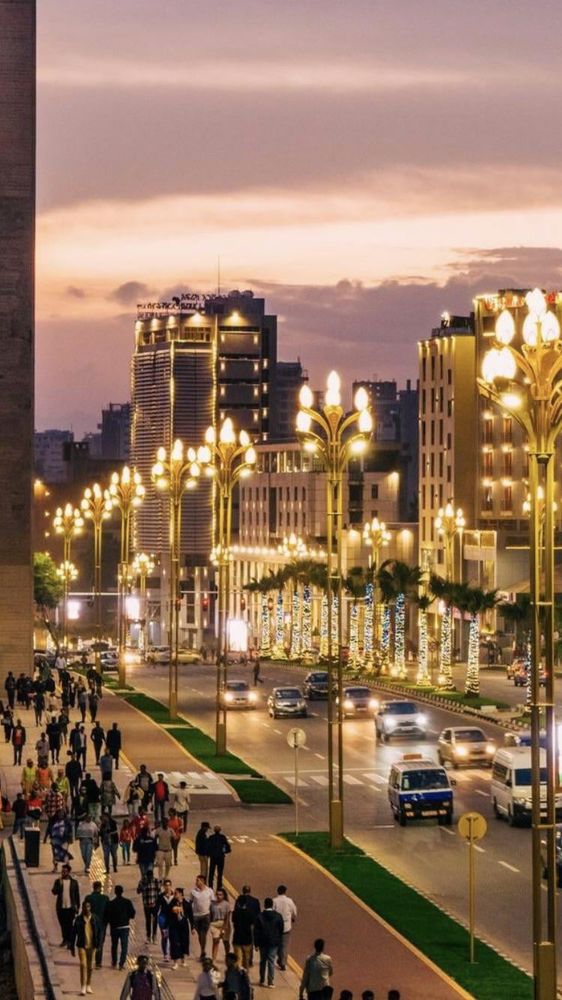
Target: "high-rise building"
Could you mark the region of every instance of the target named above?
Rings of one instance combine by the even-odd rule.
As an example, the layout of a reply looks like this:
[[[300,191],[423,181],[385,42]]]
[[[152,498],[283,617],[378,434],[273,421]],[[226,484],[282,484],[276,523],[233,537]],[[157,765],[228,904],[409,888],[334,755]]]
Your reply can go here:
[[[299,393],[303,383],[308,382],[308,372],[303,369],[300,359],[296,361],[277,361],[275,373],[275,394],[271,425],[270,441],[294,441],[297,414],[299,407]]]
[[[34,435],[34,462],[35,476],[48,484],[62,483],[66,481],[67,475],[67,464],[65,457],[64,445],[74,440],[73,432],[69,430],[48,429],[44,431],[36,431]]]
[[[0,0],[0,378],[2,387],[0,402],[0,672],[30,670],[32,664],[33,632],[32,507],[34,411],[34,287],[36,83],[36,18],[35,0]]]
[[[129,462],[130,448],[130,437],[131,403],[114,403],[110,402],[106,408],[102,409],[102,419],[99,428],[101,432],[101,457],[125,463]]]

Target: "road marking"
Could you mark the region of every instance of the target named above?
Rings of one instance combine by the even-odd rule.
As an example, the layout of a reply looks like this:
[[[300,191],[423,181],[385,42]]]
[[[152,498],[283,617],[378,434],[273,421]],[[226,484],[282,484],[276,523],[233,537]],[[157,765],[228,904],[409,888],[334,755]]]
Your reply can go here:
[[[318,753],[313,754],[319,759],[321,760],[325,760],[325,758],[322,754]]]
[[[358,779],[348,774],[343,774],[343,781],[348,784],[353,785],[362,785],[363,783]]]
[[[272,730],[278,735],[282,735],[282,731],[281,731],[277,729]]]
[[[393,829],[395,828],[394,824],[389,824],[385,825],[376,825],[372,828],[374,829]]]
[[[474,849],[480,853],[485,853],[485,849],[476,844],[473,844]]]
[[[266,728],[271,728],[271,726],[270,724],[266,722],[262,722],[261,724]]]
[[[485,797],[490,797],[490,793],[484,791],[479,789],[475,789],[475,793]]]
[[[519,873],[520,871],[519,869],[511,865],[506,862],[499,860],[498,864],[511,871],[515,873]]]
[[[329,783],[328,778],[322,775],[313,775],[311,780],[315,781],[317,783],[322,786],[328,786]]]
[[[445,827],[440,827],[441,831],[447,834],[452,836],[456,836],[456,832]]]
[[[295,784],[295,777],[292,775],[283,775],[284,779],[290,784],[294,786]],[[298,782],[298,787],[309,787],[306,781],[299,777]]]
[[[364,774],[364,778],[365,777],[377,783],[377,784],[386,785],[388,780],[382,776],[375,773],[370,773],[368,774]]]

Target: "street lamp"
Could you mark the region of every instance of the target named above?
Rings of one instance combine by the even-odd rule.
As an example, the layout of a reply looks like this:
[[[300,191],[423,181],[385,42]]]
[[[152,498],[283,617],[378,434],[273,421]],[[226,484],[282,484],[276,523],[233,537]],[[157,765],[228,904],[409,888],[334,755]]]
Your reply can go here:
[[[500,313],[495,323],[495,342],[485,355],[478,384],[481,394],[495,403],[522,427],[529,446],[530,597],[532,611],[531,714],[532,827],[532,881],[535,1000],[553,1000],[556,995],[556,784],[554,672],[554,470],[556,441],[562,426],[562,347],[558,317],[549,309],[544,294],[536,289],[526,295],[527,314],[518,333],[518,346],[513,344],[516,333],[514,317],[506,308]],[[541,770],[540,729],[543,709],[546,729],[546,819],[541,821]],[[546,675],[545,697],[542,703],[539,683],[541,659],[541,630],[545,639]],[[546,920],[542,903],[543,863],[541,855],[541,837],[546,837]],[[539,488],[543,489],[543,501],[539,496]],[[541,532],[543,549],[541,560]]]
[[[157,461],[152,468],[152,481],[158,490],[168,493],[170,501],[169,519],[170,567],[169,628],[168,626],[170,657],[169,676],[169,714],[173,719],[177,718],[178,683],[179,616],[181,604],[181,595],[179,590],[180,574],[181,530],[181,518],[182,500],[186,491],[194,488],[200,476],[200,465],[197,461],[197,455],[194,448],[186,449],[182,441],[176,438],[170,453],[164,447],[158,448]]]
[[[455,535],[460,534],[460,548],[459,563],[460,569],[459,582],[462,582],[462,535],[465,525],[465,519],[461,507],[455,509],[453,502],[449,500],[444,508],[439,508],[438,513],[434,520],[435,529],[444,542],[445,562],[445,577],[448,582],[453,582],[455,578]],[[439,686],[448,690],[453,688],[452,659],[451,643],[453,638],[453,615],[451,602],[447,601],[442,611],[442,627]]]
[[[329,787],[329,824],[331,845],[338,848],[343,842],[344,819],[343,812],[343,665],[342,659],[343,631],[342,599],[343,591],[342,568],[343,520],[343,475],[350,460],[364,453],[371,435],[373,423],[366,391],[361,386],[355,394],[354,409],[346,415],[341,404],[341,382],[338,374],[333,370],[328,376],[324,407],[318,410],[313,409],[313,395],[307,384],[303,385],[299,394],[300,409],[297,416],[297,432],[303,450],[316,456],[321,462],[326,473],[327,488],[327,583],[329,696],[328,701],[328,765]],[[334,720],[334,705],[333,694],[334,666],[332,620],[332,596],[335,585],[338,598],[337,657],[337,720]],[[336,795],[334,775],[334,729],[337,725],[337,740],[338,789]],[[336,542],[336,558],[334,566],[334,538]]]
[[[231,418],[226,418],[219,431],[218,440],[213,426],[208,427],[205,437],[206,444],[202,450],[202,459],[209,463],[207,472],[214,477],[217,485],[218,505],[218,540],[214,553],[218,566],[218,621],[216,699],[216,756],[226,753],[227,735],[227,709],[225,697],[227,677],[228,644],[227,625],[230,596],[230,573],[232,513],[232,491],[238,481],[252,473],[256,463],[256,452],[246,431],[241,430],[237,439]]]
[[[151,576],[154,571],[155,563],[152,557],[145,553],[138,553],[133,560],[132,568],[133,574],[140,579],[140,616],[145,625],[142,625],[140,637],[142,641],[140,644],[142,649],[146,653],[147,641],[148,604],[146,594],[146,584],[147,578]]]
[[[116,471],[112,474],[109,489],[109,493],[112,505],[119,510],[121,518],[120,561],[118,569],[118,640],[119,658],[118,667],[120,685],[126,682],[126,667],[124,655],[127,633],[125,598],[128,589],[129,571],[129,559],[131,536],[131,512],[142,504],[145,493],[145,488],[142,484],[140,474],[125,465],[120,474]]]
[[[380,522],[376,516],[370,521],[365,522],[363,530],[363,539],[365,543],[371,550],[369,557],[369,566],[372,571],[372,580],[374,588],[374,609],[372,604],[366,603],[365,616],[373,617],[374,610],[375,638],[377,645],[380,639],[380,590],[378,578],[378,571],[380,567],[380,555],[383,547],[389,544],[391,537],[391,533],[386,527],[385,522]],[[372,662],[367,661],[368,656],[372,659],[372,649],[366,651],[366,668],[372,666]],[[366,632],[373,628],[373,621],[366,622]],[[384,664],[381,672],[384,672]]]
[[[97,639],[95,655],[95,662],[96,670],[101,673],[101,661],[99,645],[101,638],[101,591],[102,587],[101,574],[102,546],[102,531],[103,521],[108,519],[111,515],[112,509],[111,499],[107,490],[103,491],[97,482],[92,487],[86,489],[81,503],[81,507],[84,517],[92,522],[94,530],[94,590],[96,614],[96,635]]]
[[[63,614],[64,628],[66,629],[67,616],[66,614],[68,597],[69,585],[77,579],[78,575],[78,571],[74,563],[67,561],[63,561],[56,570],[57,577],[63,582]]]
[[[63,536],[63,566],[71,563],[71,542],[82,530],[84,522],[79,509],[67,503],[64,508],[60,507],[56,509],[53,525],[55,533]],[[67,643],[68,580],[63,578],[63,625],[62,629],[63,637],[63,648],[66,649]]]

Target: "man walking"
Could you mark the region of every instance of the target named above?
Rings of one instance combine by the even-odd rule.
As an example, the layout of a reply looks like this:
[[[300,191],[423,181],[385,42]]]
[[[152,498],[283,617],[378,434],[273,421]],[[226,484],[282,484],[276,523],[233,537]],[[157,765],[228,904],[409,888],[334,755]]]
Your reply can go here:
[[[121,971],[124,966],[127,958],[130,929],[130,922],[135,916],[135,908],[132,902],[123,895],[123,886],[117,884],[114,889],[115,897],[109,902],[107,912],[109,925],[111,933],[111,952],[112,968],[116,968],[118,960],[118,948],[120,944],[119,965]]]
[[[225,860],[225,856],[232,851],[227,838],[222,832],[220,825],[215,825],[213,829],[213,834],[208,838],[206,843],[209,860],[209,886],[213,889],[215,871],[217,875],[217,889],[222,888],[222,883]]]
[[[152,869],[148,869],[146,873],[141,877],[137,887],[137,894],[140,894],[142,899],[145,918],[146,936],[146,944],[155,943],[157,930],[157,903],[160,892],[160,882],[154,877],[154,873]]]
[[[9,708],[13,710],[15,706],[15,702],[16,686],[17,683],[12,671],[10,670],[7,677],[4,685],[7,695]]]
[[[280,969],[284,971],[286,968],[288,953],[290,934],[297,917],[297,908],[294,902],[287,894],[287,887],[284,885],[279,885],[277,891],[277,895],[273,900],[273,907],[276,912],[280,913],[283,918],[284,925],[282,939],[278,955],[278,964]]]
[[[157,842],[156,863],[160,880],[167,879],[169,874],[172,861],[172,849],[174,838],[173,832],[168,827],[168,819],[163,817],[161,825],[153,832]]]
[[[61,740],[61,733],[59,721],[55,715],[53,715],[47,725],[46,732],[48,739],[51,756],[51,764],[59,763]]]
[[[167,783],[164,779],[163,773],[159,772],[157,775],[157,779],[152,788],[153,798],[154,820],[155,825],[161,822],[165,816],[166,806],[169,800],[169,787]]]
[[[76,832],[76,838],[79,842],[80,850],[84,864],[84,869],[85,875],[89,873],[93,853],[98,844],[99,831],[97,825],[91,817],[86,816],[79,823]]]
[[[213,890],[207,885],[204,877],[200,875],[196,879],[194,888],[191,892],[189,897],[192,905],[193,913],[194,928],[197,934],[200,946],[200,961],[206,956],[206,942],[211,920],[210,913],[211,907],[214,897]]]
[[[119,757],[122,745],[122,737],[117,722],[114,722],[111,729],[108,731],[106,739],[106,745],[113,758],[114,758],[116,771],[119,769]]]
[[[207,845],[209,837],[210,823],[207,821],[202,821],[199,829],[197,832],[195,840],[195,852],[199,861],[200,870],[200,874],[206,881],[208,874],[209,859],[208,856]]]
[[[21,765],[23,748],[26,742],[26,731],[19,718],[18,717],[16,724],[12,729],[11,740],[13,748],[13,765]]]
[[[232,914],[233,938],[233,946],[237,961],[244,969],[248,970],[252,963],[253,939],[253,930],[257,914],[249,903],[247,895],[241,894],[236,900]]]
[[[65,775],[68,780],[70,789],[70,794],[72,798],[76,797],[78,794],[83,773],[82,768],[77,756],[73,753],[70,758],[65,767]]]
[[[94,748],[96,764],[99,764],[101,751],[106,738],[105,732],[99,721],[96,721],[90,735],[90,740],[92,741]]]
[[[299,991],[299,1000],[303,1000],[305,990],[308,1000],[325,1000],[330,983],[330,978],[333,974],[333,969],[331,957],[324,953],[325,941],[319,938],[314,943],[314,952],[307,957],[304,968]]]
[[[80,894],[77,880],[71,876],[71,868],[69,864],[62,864],[61,876],[56,879],[52,888],[52,893],[56,898],[56,914],[60,925],[62,938],[60,946],[70,946],[72,927],[80,906]]]
[[[182,822],[183,826],[183,832],[187,832],[188,819],[190,804],[190,798],[186,782],[182,780],[179,785],[179,788],[174,792],[172,800],[172,805],[175,810],[176,814]]]
[[[136,960],[137,968],[128,973],[120,996],[120,1000],[161,1000],[161,991],[155,974],[149,967],[149,958],[145,955],[139,955]]]
[[[141,876],[154,869],[157,847],[156,841],[150,830],[149,826],[143,826],[140,830],[132,845]]]
[[[109,897],[102,890],[102,883],[96,880],[93,884],[93,891],[85,898],[85,902],[89,902],[91,907],[91,911],[95,914],[100,923],[100,933],[99,940],[95,955],[95,965],[97,969],[101,968],[103,952],[107,926],[107,910],[109,903]]]
[[[143,795],[142,806],[143,810],[147,810],[152,793],[153,782],[152,775],[148,772],[145,764],[141,764],[140,769],[135,778],[135,782],[141,790]]]
[[[254,941],[260,952],[259,981],[261,986],[265,986],[265,979],[267,973],[267,985],[271,988],[274,984],[275,962],[282,939],[283,931],[283,917],[273,909],[273,899],[268,897],[264,901],[264,909],[257,918],[254,928]]]

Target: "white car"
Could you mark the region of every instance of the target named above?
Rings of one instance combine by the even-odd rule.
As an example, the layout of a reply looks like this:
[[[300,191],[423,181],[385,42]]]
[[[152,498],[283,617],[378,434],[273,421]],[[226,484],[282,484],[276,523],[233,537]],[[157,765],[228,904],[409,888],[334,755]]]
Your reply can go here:
[[[168,646],[156,646],[150,648],[147,652],[147,657],[146,655],[147,662],[155,664],[160,663],[170,663],[170,650]]]
[[[227,709],[256,709],[258,698],[256,692],[252,690],[247,682],[242,680],[228,680],[223,696],[223,702]]]
[[[426,738],[428,721],[426,715],[419,711],[418,707],[414,702],[394,700],[382,703],[375,717],[376,736],[383,742],[395,737],[416,736],[422,738]]]

